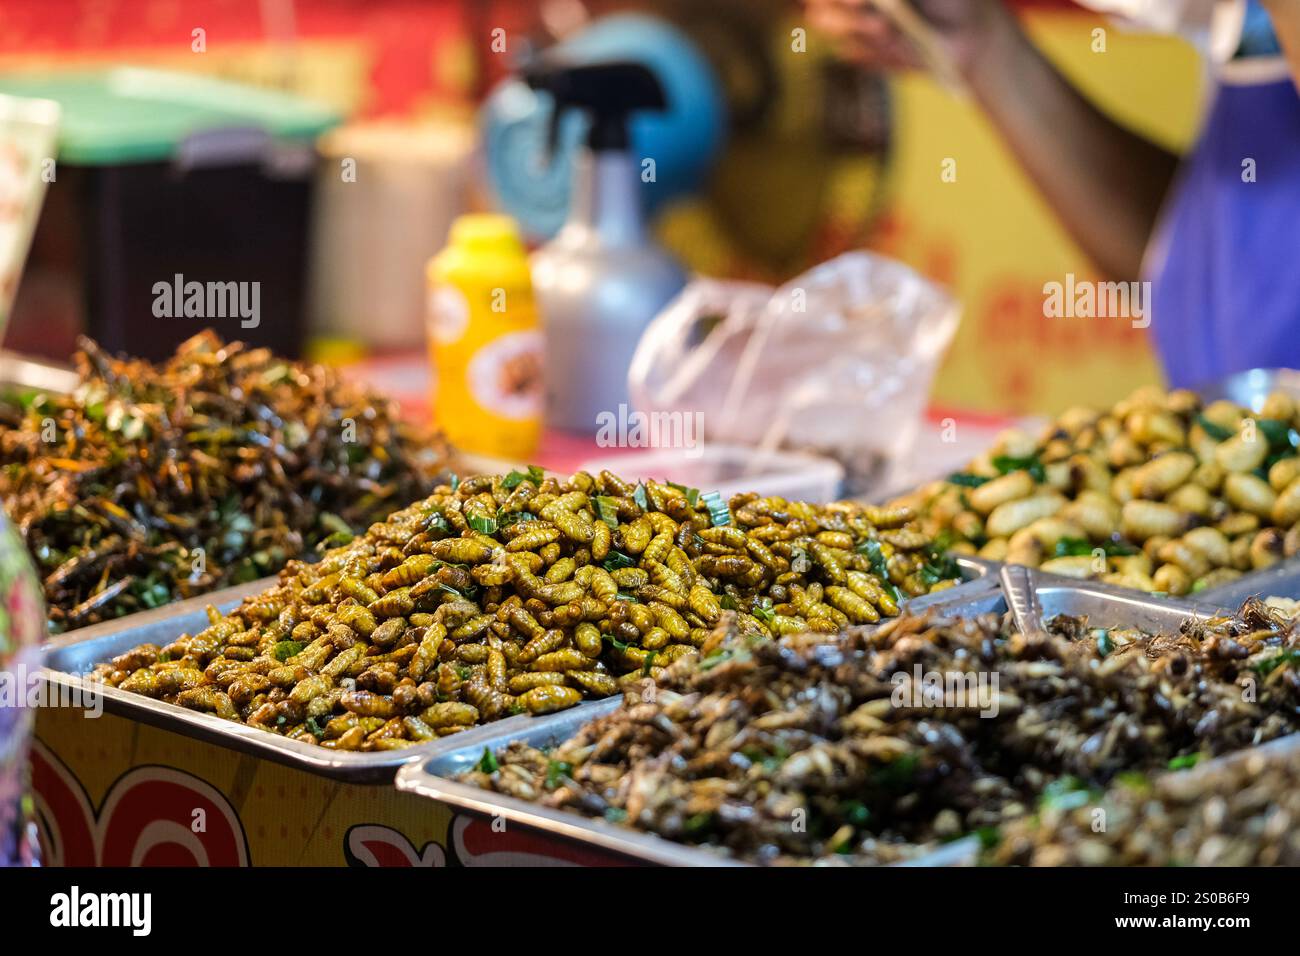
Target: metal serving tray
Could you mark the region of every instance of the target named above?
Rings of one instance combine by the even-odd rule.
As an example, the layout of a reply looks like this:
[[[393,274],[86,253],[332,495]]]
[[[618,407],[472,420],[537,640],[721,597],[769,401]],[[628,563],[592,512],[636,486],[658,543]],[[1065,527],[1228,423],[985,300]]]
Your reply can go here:
[[[598,702],[582,714],[576,709],[542,717],[524,730],[511,732],[502,727],[486,727],[495,731],[474,741],[462,740],[458,748],[408,764],[397,772],[396,789],[417,794],[480,816],[497,817],[535,829],[557,838],[597,847],[637,861],[670,866],[744,866],[742,862],[717,854],[571,812],[544,807],[449,779],[474,767],[485,750],[495,751],[517,740],[539,748],[554,746],[574,735],[587,721],[613,713],[623,704],[620,697]]]
[[[67,394],[75,389],[79,380],[76,372],[69,367],[53,364],[8,350],[0,350],[0,388],[7,387],[30,388],[58,394]]]
[[[916,612],[941,604],[946,605],[999,588],[998,573],[1001,567],[999,563],[966,555],[953,555],[954,559],[963,579],[962,583],[938,592],[909,599],[902,604],[904,608]]]
[[[1283,391],[1300,399],[1300,371],[1287,368],[1256,368],[1233,374],[1197,390],[1202,397],[1209,401],[1226,399],[1256,412],[1260,411],[1266,396],[1275,391]]]
[[[1087,616],[1093,627],[1133,626],[1148,630],[1175,628],[1189,618],[1208,618],[1222,613],[1227,607],[1214,602],[1155,597],[1139,591],[1108,584],[1033,571],[1032,577],[1045,622],[1059,615]],[[971,588],[951,589],[953,600],[937,604],[938,612],[951,616],[967,616],[986,613],[1006,614],[1010,609],[1002,590],[994,581],[987,590],[975,591]]]
[[[264,579],[67,633],[46,643],[43,679],[57,687],[100,696],[107,711],[157,727],[333,778],[355,782],[387,783],[402,763],[471,744],[486,733],[521,733],[541,718],[519,715],[441,739],[394,751],[360,753],[330,750],[273,733],[91,681],[85,676],[98,664],[143,643],[167,644],[184,633],[194,633],[207,625],[206,606],[211,603],[224,612],[233,609],[245,597],[269,587],[276,579]],[[611,701],[589,701],[568,712],[591,717]]]
[[[569,711],[536,720],[523,731],[491,725],[472,741],[466,735],[455,741],[459,746],[405,765],[396,776],[397,789],[415,793],[476,815],[497,816],[558,838],[594,846],[644,863],[680,866],[747,865],[712,851],[686,846],[653,835],[568,811],[552,809],[452,780],[478,763],[485,748],[494,751],[518,739],[538,748],[555,745],[572,736],[586,721],[615,711],[622,701],[606,700],[583,712]],[[1059,614],[1084,615],[1097,627],[1134,626],[1149,629],[1177,628],[1187,618],[1213,616],[1220,608],[1191,602],[1154,599],[1128,589],[1037,573],[1036,590],[1046,621]],[[950,600],[927,600],[925,608],[950,616],[1008,612],[1008,605],[995,578],[988,578],[944,592]],[[901,865],[920,866],[949,866],[972,862],[977,851],[976,840],[961,840]]]
[[[1238,607],[1243,601],[1252,596],[1300,599],[1300,555],[1282,561],[1270,568],[1245,574],[1239,578],[1216,587],[1207,589],[1197,594],[1196,599],[1226,606]]]
[[[141,643],[167,644],[187,631],[207,627],[206,607],[211,604],[224,614],[233,609],[245,598],[271,588],[279,582],[277,577],[269,577],[228,588],[213,591],[184,600],[168,603],[157,608],[70,630],[50,638],[45,645],[47,658],[58,651],[59,659],[73,666],[58,668],[76,673],[87,673],[94,665]],[[75,648],[85,645],[84,655],[94,655],[105,637],[129,632],[134,644],[114,643],[116,649],[93,656],[80,657]]]
[[[1235,766],[1243,761],[1263,756],[1269,762],[1280,760],[1300,759],[1300,733],[1292,733],[1252,747],[1230,752],[1200,763],[1189,769],[1170,772],[1177,773],[1179,781],[1195,781],[1211,775],[1220,770]]]
[[[1079,588],[1094,589],[1120,598],[1138,596],[1143,604],[1172,603],[1176,605],[1198,605],[1205,608],[1214,607],[1236,611],[1245,600],[1252,596],[1289,598],[1300,600],[1300,554],[1266,569],[1247,573],[1232,581],[1180,598],[1160,596],[1139,590],[1111,585],[1089,579],[1055,575],[1033,569],[1042,581]],[[957,559],[968,581],[995,581],[1003,563],[963,555]],[[908,606],[919,610],[942,599],[943,592],[913,600]],[[975,572],[974,563],[984,566],[981,572]]]

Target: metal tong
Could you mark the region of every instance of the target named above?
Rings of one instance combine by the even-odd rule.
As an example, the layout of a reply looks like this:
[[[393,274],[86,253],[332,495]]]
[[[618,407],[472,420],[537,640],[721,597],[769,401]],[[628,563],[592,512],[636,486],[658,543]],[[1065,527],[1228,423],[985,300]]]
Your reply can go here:
[[[1037,594],[1038,574],[1034,569],[1018,565],[1007,564],[1002,566],[999,577],[1002,589],[1017,629],[1024,634],[1038,633],[1044,630],[1043,610]]]

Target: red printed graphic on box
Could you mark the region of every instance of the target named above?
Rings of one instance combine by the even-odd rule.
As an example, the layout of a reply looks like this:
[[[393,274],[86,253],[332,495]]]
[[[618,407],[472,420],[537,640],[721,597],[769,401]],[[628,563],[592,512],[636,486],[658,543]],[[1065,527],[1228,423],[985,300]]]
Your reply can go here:
[[[625,865],[626,861],[574,844],[554,839],[514,825],[507,825],[502,829],[495,829],[491,820],[458,814],[452,820],[450,830],[451,853],[436,842],[427,843],[419,852],[406,836],[391,827],[373,824],[355,825],[345,835],[345,855],[350,865],[372,867],[442,867],[450,865],[473,866],[584,866]]]
[[[32,749],[32,783],[45,860],[51,865],[110,866],[246,866],[249,862],[247,840],[238,816],[223,794],[196,776],[167,767],[147,766],[131,768],[111,785],[97,814],[78,780],[55,754],[37,740]]]
[[[623,858],[540,834],[514,824],[499,823],[504,829],[495,828],[491,819],[458,815],[451,822],[451,842],[454,854],[461,864],[467,866],[597,866],[628,865]]]
[[[435,842],[429,842],[418,852],[407,837],[393,828],[374,824],[361,824],[349,828],[345,837],[345,855],[350,865],[368,867],[443,867],[447,865],[445,850]]]

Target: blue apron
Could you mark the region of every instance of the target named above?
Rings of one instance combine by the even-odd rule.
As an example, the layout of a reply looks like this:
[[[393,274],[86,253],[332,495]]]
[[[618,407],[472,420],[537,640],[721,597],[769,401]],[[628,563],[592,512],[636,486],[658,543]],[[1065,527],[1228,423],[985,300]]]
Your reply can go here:
[[[1300,96],[1290,78],[1256,85],[1220,85],[1199,141],[1175,179],[1149,261],[1152,298],[1150,330],[1171,387],[1198,386],[1251,367],[1300,366]],[[1244,160],[1254,160],[1254,182],[1243,181]]]

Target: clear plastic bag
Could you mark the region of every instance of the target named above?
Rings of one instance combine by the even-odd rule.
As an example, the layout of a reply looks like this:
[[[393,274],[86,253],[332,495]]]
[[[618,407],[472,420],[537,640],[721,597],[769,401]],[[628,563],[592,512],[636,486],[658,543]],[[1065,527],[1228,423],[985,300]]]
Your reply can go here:
[[[640,341],[629,372],[629,391],[634,408],[642,412],[701,412],[707,441],[816,451],[839,460],[846,468],[846,494],[864,495],[889,485],[903,466],[918,429],[935,372],[955,332],[960,313],[957,304],[944,290],[900,263],[866,252],[851,252],[826,262],[776,289],[749,283],[698,280],[689,284],[652,322]]]

